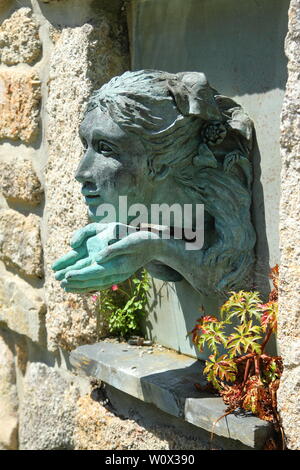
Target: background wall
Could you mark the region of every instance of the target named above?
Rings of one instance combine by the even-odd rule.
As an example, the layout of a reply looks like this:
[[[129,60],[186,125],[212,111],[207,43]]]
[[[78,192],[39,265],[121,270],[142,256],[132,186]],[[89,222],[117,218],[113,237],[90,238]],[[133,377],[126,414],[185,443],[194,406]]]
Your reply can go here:
[[[145,68],[165,70],[172,72],[190,70],[204,72],[212,86],[222,94],[231,97],[242,105],[254,122],[258,142],[253,157],[254,180],[253,189],[253,221],[257,235],[254,287],[265,294],[269,291],[269,268],[279,262],[279,213],[281,161],[279,140],[280,136],[280,116],[287,77],[287,60],[284,53],[284,40],[287,33],[289,0],[251,0],[245,1],[221,0],[133,0],[130,19],[131,27],[131,54],[132,68],[136,70]],[[148,324],[148,333],[162,343],[186,353],[195,355],[195,349],[185,334],[192,329],[199,314],[199,306],[204,305],[206,311],[215,314],[223,299],[199,296],[184,282],[168,284],[155,281],[154,299]]]

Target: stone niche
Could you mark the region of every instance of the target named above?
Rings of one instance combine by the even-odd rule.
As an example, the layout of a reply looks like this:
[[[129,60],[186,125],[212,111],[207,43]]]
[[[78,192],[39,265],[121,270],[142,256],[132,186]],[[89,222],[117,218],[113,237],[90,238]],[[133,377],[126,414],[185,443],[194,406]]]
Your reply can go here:
[[[175,0],[133,0],[130,15],[132,59],[132,70],[147,69],[157,69],[175,73],[181,71],[204,71],[211,85],[224,95],[229,96],[242,106],[254,122],[257,142],[253,157],[254,180],[253,187],[252,218],[257,237],[255,252],[256,263],[254,277],[254,287],[265,295],[269,291],[268,269],[279,262],[279,241],[280,153],[279,143],[280,131],[280,116],[287,77],[287,62],[284,52],[284,40],[287,33],[289,0],[239,2],[232,0],[223,1]],[[199,307],[203,305],[207,314],[216,314],[223,299],[214,296],[202,297],[185,281],[168,283],[152,279],[152,303],[145,327],[148,335],[163,345],[193,356],[198,353],[186,335],[193,328],[196,319],[200,316]],[[180,28],[174,28],[174,24],[181,24]]]

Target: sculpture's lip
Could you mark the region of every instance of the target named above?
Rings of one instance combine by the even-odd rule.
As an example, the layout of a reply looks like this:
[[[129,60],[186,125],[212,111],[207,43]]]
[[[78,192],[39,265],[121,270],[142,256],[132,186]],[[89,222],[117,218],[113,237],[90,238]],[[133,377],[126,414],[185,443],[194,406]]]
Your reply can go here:
[[[85,199],[85,203],[88,205],[98,205],[101,201],[101,195],[100,197],[99,193],[95,193],[86,191],[82,191],[83,196],[84,194]]]
[[[90,191],[85,189],[82,189],[81,192],[84,196],[89,197],[100,197],[99,193],[94,191]]]

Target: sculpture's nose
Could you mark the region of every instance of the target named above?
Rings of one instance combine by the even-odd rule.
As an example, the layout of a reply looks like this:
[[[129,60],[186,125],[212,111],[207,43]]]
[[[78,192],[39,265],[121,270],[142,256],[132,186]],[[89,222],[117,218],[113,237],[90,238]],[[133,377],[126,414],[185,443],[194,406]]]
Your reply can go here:
[[[87,182],[93,182],[93,179],[90,165],[88,159],[84,158],[83,158],[78,167],[75,175],[75,179],[79,182],[83,184]]]
[[[92,182],[92,176],[90,171],[88,170],[84,171],[77,171],[75,175],[75,179],[81,183],[83,184],[86,182]]]

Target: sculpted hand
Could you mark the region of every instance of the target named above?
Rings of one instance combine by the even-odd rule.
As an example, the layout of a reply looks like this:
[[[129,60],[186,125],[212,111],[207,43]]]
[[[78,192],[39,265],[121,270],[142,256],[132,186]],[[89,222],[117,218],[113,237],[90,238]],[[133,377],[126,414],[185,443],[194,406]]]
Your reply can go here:
[[[81,293],[102,290],[114,284],[125,281],[140,268],[155,258],[160,249],[161,239],[157,234],[150,232],[142,231],[131,233],[120,240],[108,245],[107,243],[104,249],[99,241],[105,239],[105,233],[108,228],[87,241],[87,248],[89,251],[89,241],[93,248],[101,245],[101,249],[92,249],[91,257],[92,261],[89,265],[83,266],[74,265],[72,269],[65,274],[65,278],[60,285],[68,292]]]
[[[55,278],[58,280],[62,280],[69,271],[83,268],[91,265],[95,261],[95,257],[99,252],[117,239],[123,237],[127,232],[128,227],[125,225],[117,223],[104,224],[96,223],[91,223],[75,232],[69,245],[74,249],[60,258],[52,264],[52,268],[56,273]]]

